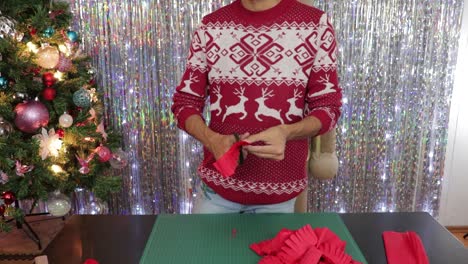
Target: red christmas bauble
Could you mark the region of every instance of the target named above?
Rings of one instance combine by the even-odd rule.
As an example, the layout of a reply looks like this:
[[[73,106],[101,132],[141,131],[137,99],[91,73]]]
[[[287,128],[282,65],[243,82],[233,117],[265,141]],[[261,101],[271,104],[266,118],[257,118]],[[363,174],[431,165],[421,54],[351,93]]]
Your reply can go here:
[[[106,162],[112,158],[112,152],[107,147],[103,146],[100,146],[95,149],[97,150],[95,150],[99,157],[99,161],[104,162]]]
[[[5,204],[8,205],[12,204],[16,199],[16,198],[13,192],[11,191],[6,191],[2,193],[1,197],[4,201]]]
[[[60,137],[58,138],[63,138],[64,137],[64,133],[65,133],[63,129],[62,128],[58,128],[56,131],[56,134]]]
[[[56,94],[56,90],[54,88],[50,87],[46,87],[42,92],[42,95],[45,100],[52,101],[54,98],[55,100]]]
[[[6,205],[5,204],[1,204],[0,207],[0,216],[3,217],[6,210]]]
[[[41,68],[39,67],[35,67],[37,68],[32,68],[31,72],[35,75],[39,75],[39,74],[41,70]]]
[[[52,72],[47,72],[43,74],[42,79],[44,86],[47,87],[53,86],[55,84],[56,80]]]

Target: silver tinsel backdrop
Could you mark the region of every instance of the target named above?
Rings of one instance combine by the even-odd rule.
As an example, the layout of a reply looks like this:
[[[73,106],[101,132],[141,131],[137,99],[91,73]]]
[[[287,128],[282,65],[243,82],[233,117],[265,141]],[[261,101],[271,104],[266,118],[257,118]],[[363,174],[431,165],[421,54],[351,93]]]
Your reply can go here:
[[[344,92],[343,114],[338,127],[338,154],[340,161],[339,174],[334,180],[323,182],[312,180],[309,187],[309,210],[315,211],[357,212],[368,211],[427,211],[437,217],[439,204],[448,126],[449,110],[460,25],[464,0],[331,0],[304,1],[328,12],[332,17],[339,43],[340,82]],[[191,34],[203,16],[230,2],[226,0],[70,0],[75,19],[74,30],[80,31],[85,49],[92,57],[104,92],[109,126],[121,131],[124,138],[124,148],[130,156],[129,166],[121,171],[124,182],[122,193],[116,197],[111,205],[111,212],[123,214],[189,213],[191,209],[192,189],[199,181],[196,175],[196,167],[201,158],[201,146],[183,132],[178,131],[170,111],[172,94],[184,69]]]

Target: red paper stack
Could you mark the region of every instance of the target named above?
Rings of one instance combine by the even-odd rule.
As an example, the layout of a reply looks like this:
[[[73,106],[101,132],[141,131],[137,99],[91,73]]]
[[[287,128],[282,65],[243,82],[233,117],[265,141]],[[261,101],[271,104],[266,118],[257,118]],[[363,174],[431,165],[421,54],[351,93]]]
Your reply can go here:
[[[418,234],[412,231],[406,232],[401,232],[385,231],[383,233],[383,237],[385,248],[386,255],[388,264],[398,264],[402,263],[421,264],[429,264],[429,261],[425,251],[424,246]]]

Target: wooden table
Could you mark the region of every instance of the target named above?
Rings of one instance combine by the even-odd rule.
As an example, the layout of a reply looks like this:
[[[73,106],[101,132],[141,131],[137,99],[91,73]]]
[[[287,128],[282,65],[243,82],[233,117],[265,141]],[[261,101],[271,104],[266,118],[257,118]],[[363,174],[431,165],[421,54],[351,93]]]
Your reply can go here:
[[[44,252],[48,257],[51,264],[60,264],[65,263],[70,264],[81,263],[88,258],[93,258],[100,261],[100,264],[137,264],[143,252],[145,245],[157,216],[153,215],[139,216],[94,216],[76,215],[67,220],[64,228],[49,245]],[[455,237],[428,214],[422,213],[382,213],[340,214],[341,217],[369,263],[386,263],[385,253],[381,236],[382,232],[387,230],[398,231],[406,231],[411,230],[417,232],[421,237],[431,264],[445,263],[468,263],[468,252],[465,248]]]

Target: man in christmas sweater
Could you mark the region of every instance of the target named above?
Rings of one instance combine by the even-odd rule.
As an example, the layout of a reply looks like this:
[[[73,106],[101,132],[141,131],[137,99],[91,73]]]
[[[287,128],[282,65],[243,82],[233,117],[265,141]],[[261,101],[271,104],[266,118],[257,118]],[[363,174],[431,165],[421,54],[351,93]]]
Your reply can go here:
[[[178,126],[204,144],[204,158],[198,169],[204,187],[195,204],[194,211],[200,213],[217,213],[251,211],[256,212],[293,212],[295,197],[307,187],[306,165],[308,154],[308,141],[311,137],[325,133],[335,126],[341,113],[341,90],[338,85],[336,54],[337,47],[332,25],[324,12],[293,0],[238,0],[204,17],[192,38],[186,69],[174,96],[172,110],[178,120]],[[236,141],[235,134],[241,135],[242,139],[253,144],[243,148],[250,154],[231,177],[224,177],[213,165]],[[208,127],[202,117],[206,96],[210,98],[211,121]]]

